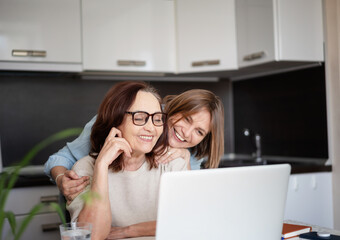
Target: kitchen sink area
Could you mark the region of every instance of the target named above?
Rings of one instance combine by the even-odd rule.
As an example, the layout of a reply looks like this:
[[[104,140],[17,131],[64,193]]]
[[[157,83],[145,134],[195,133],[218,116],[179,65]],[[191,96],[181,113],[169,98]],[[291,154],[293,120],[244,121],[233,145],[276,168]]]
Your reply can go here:
[[[331,166],[326,164],[327,159],[306,158],[294,157],[270,156],[265,155],[260,158],[256,158],[256,157],[252,155],[242,154],[229,153],[224,155],[220,161],[219,168],[235,167],[252,166],[260,165],[283,164],[287,163],[291,165],[292,168],[291,173],[301,173],[314,172],[327,171],[331,171]]]

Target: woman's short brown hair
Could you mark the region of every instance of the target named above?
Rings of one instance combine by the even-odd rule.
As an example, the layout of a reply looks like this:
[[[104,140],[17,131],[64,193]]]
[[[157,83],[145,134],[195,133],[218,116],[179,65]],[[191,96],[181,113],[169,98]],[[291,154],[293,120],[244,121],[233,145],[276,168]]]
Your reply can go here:
[[[161,99],[156,89],[144,82],[127,81],[118,83],[111,88],[107,93],[99,108],[96,120],[92,128],[91,135],[91,147],[90,156],[96,158],[102,147],[112,127],[117,127],[121,125],[128,110],[135,100],[137,93],[141,91],[152,93],[158,100],[161,105]],[[167,145],[167,138],[168,128],[166,122],[163,128],[163,132],[151,152],[146,154],[146,159],[150,165],[150,169],[157,166],[154,159],[156,155],[158,155],[164,152]],[[121,155],[109,166],[114,172],[121,171],[124,167],[124,163]]]
[[[168,115],[168,119],[177,114],[181,114],[183,118],[187,117],[200,111],[205,108],[211,115],[210,131],[200,143],[192,148],[192,152],[198,160],[203,157],[208,157],[204,167],[208,168],[214,168],[218,167],[221,158],[224,152],[224,111],[223,104],[220,99],[220,98],[210,91],[202,89],[193,89],[178,95],[169,95],[164,98],[163,102],[165,105],[165,111]]]

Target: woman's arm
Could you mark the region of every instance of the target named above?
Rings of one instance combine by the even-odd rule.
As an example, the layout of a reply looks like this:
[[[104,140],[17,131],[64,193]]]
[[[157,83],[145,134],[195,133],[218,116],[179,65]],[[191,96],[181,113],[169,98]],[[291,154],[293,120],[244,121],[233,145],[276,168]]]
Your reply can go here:
[[[96,119],[96,115],[91,121],[86,124],[82,132],[75,140],[70,143],[68,143],[61,149],[56,153],[55,153],[49,157],[45,164],[44,171],[47,176],[52,177],[52,180],[56,180],[51,176],[52,172],[51,172],[53,168],[57,166],[62,166],[66,169],[71,169],[75,162],[80,159],[89,154],[90,148],[90,139],[91,129]],[[58,172],[61,173],[63,172]]]
[[[107,238],[108,239],[116,239],[131,238],[136,237],[151,236],[155,236],[156,230],[156,221],[152,221],[148,222],[144,222],[132,225],[125,227],[111,227],[111,229],[110,233]]]
[[[95,162],[91,190],[94,195],[99,197],[94,197],[91,202],[85,204],[79,215],[78,220],[80,222],[90,222],[93,226],[91,235],[92,239],[103,239],[107,237],[110,231],[112,218],[111,215],[111,208],[109,199],[108,178],[109,165],[122,153],[131,158],[131,148],[127,141],[122,136],[121,132],[115,128],[112,129],[107,137],[103,146]]]
[[[89,154],[90,148],[90,139],[91,129],[96,119],[96,115],[91,121],[86,124],[82,132],[73,142],[69,143],[61,149],[56,153],[50,156],[48,160],[45,164],[45,168],[44,170],[45,174],[49,176],[51,180],[55,181],[60,191],[65,197],[67,201],[71,201],[81,192],[82,192],[89,183],[89,177],[85,176],[80,178],[74,171],[70,170],[76,161],[80,159]],[[57,182],[56,179],[57,175],[58,177]]]
[[[108,165],[101,163],[96,163],[94,168],[93,183],[92,181],[91,192],[99,197],[93,197],[90,202],[86,203],[80,213],[78,219],[79,222],[88,222],[92,223],[92,231],[91,236],[93,240],[100,239],[104,239],[108,235],[110,231],[111,221],[111,211],[108,192]]]

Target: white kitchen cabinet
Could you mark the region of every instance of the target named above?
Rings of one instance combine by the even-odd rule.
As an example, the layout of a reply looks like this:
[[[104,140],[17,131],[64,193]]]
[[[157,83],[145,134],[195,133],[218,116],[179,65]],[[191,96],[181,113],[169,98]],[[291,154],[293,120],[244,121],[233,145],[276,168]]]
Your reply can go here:
[[[275,38],[274,31],[276,23],[274,20],[274,8],[273,0],[237,0],[236,3],[237,28],[238,54],[238,66],[243,67],[269,62],[275,60]]]
[[[97,1],[87,0],[82,0],[82,6],[83,40],[83,64],[84,70],[101,71],[116,71],[155,72],[175,72],[176,56],[174,26],[174,5],[173,1],[165,0],[101,0]]]
[[[237,69],[237,52],[236,31],[235,0],[177,0],[175,5],[176,19],[177,51],[178,73],[223,70]]]
[[[332,172],[320,172],[318,173],[294,174],[290,176],[284,219],[297,221],[329,228],[333,229],[333,211],[332,188]]]
[[[34,187],[16,188],[12,189],[8,197],[5,208],[5,211],[12,211],[14,214],[17,222],[22,221],[27,215],[33,206],[42,202],[54,202],[58,203],[59,196],[59,192],[56,186],[37,186],[39,187]],[[53,209],[46,207],[40,211],[37,215],[35,215],[23,234],[21,239],[33,239],[37,240],[48,239],[60,239],[59,224],[60,226],[61,222],[59,216]],[[3,239],[10,230],[10,226],[6,220],[3,231]]]
[[[324,61],[323,52],[323,33],[322,0],[198,0],[177,0],[175,5],[176,19],[176,28],[178,52],[178,73],[228,70],[275,61],[310,61],[315,62]]]
[[[81,71],[81,28],[80,5],[80,0],[61,0],[57,1],[49,0],[32,0],[28,1],[22,0],[0,0],[0,70],[25,70],[60,71]]]
[[[306,61],[317,62],[324,61],[324,48],[323,27],[322,0],[236,0],[238,53],[238,63],[239,67],[244,67],[272,61]]]

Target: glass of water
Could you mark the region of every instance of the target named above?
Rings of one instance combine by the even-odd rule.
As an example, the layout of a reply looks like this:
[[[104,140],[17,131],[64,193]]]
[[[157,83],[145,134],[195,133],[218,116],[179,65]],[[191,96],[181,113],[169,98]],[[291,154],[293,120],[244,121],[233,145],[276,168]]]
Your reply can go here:
[[[60,227],[61,240],[90,240],[91,238],[92,225],[91,223],[79,222],[70,222],[72,223],[61,224]]]

